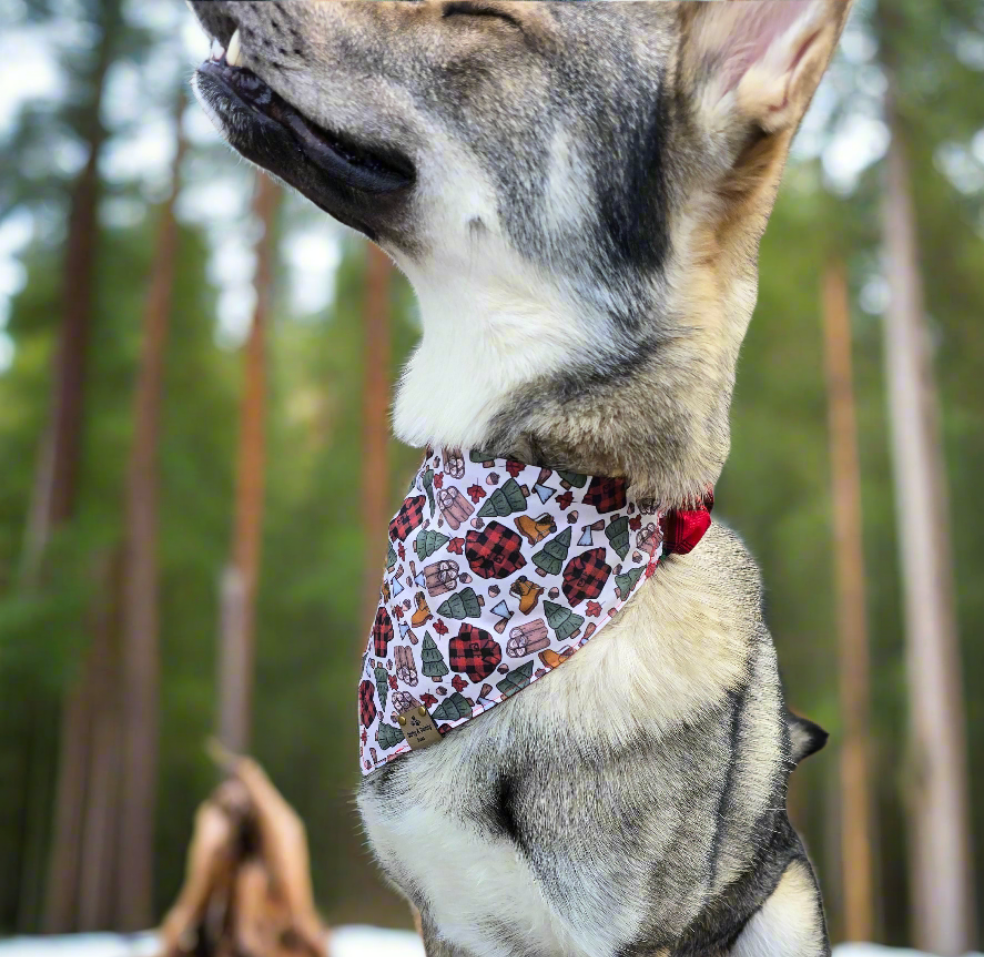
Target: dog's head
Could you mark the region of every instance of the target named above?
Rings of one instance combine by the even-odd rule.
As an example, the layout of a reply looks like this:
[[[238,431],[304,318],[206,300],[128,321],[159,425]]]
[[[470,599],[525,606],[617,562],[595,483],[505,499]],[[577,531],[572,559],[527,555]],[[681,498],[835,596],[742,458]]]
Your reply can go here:
[[[232,146],[303,193],[323,209],[378,242],[406,272],[420,299],[425,336],[405,375],[396,411],[397,431],[408,441],[499,447],[599,471],[622,471],[648,479],[665,499],[690,496],[715,480],[728,449],[727,417],[737,353],[755,303],[757,243],[768,219],[788,147],[836,44],[850,0],[783,0],[703,3],[425,2],[243,2],[207,0],[191,4],[206,29],[231,54],[204,65],[195,79],[200,99]]]

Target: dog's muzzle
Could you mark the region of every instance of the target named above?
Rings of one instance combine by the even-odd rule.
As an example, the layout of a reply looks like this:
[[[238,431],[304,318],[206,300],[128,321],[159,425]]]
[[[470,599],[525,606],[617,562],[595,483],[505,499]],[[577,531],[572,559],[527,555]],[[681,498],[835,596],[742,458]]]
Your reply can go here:
[[[291,185],[331,216],[375,239],[379,213],[398,198],[402,198],[415,182],[415,168],[410,160],[387,147],[366,146],[345,135],[327,130],[309,121],[249,69],[229,64],[223,51],[205,63],[196,72],[195,87],[204,108],[231,146],[245,157]]]

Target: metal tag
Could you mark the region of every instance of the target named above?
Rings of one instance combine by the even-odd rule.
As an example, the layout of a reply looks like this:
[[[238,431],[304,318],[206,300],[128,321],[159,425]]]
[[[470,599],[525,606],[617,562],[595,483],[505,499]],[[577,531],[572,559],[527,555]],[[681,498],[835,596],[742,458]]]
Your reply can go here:
[[[440,741],[441,735],[426,708],[419,706],[408,711],[398,717],[398,723],[411,749],[422,749]]]

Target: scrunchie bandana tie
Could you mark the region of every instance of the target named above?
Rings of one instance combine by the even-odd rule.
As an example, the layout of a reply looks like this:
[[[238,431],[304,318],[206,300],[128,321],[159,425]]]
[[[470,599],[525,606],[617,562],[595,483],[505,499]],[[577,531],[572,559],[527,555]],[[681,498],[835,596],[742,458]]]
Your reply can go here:
[[[449,449],[436,453],[429,449],[403,504],[389,526],[389,547],[380,601],[369,638],[359,690],[360,766],[365,775],[412,749],[401,727],[409,714],[422,715],[442,735],[529,686],[571,657],[615,616],[639,585],[653,575],[661,555],[690,552],[710,525],[711,496],[695,511],[662,513],[656,503],[633,500],[624,479],[588,476],[489,457],[480,452]]]

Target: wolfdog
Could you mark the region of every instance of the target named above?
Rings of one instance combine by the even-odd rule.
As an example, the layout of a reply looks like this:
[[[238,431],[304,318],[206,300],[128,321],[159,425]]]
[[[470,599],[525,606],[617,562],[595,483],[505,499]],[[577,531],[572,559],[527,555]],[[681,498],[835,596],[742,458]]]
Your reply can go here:
[[[791,142],[839,39],[850,0],[707,2],[212,2],[190,3],[213,42],[213,56],[196,74],[197,97],[232,147],[383,248],[414,285],[424,334],[402,377],[394,410],[395,433],[411,445],[471,449],[528,464],[625,479],[635,494],[671,509],[694,506],[718,479],[729,449],[729,410],[739,349],[756,301],[758,252]],[[681,957],[707,955],[817,957],[831,951],[812,865],[786,814],[786,787],[793,767],[824,743],[823,731],[786,711],[756,565],[735,533],[716,523],[692,552],[670,556],[595,638],[553,673],[425,749],[416,750],[366,775],[357,800],[371,845],[387,876],[419,912],[428,957]]]

